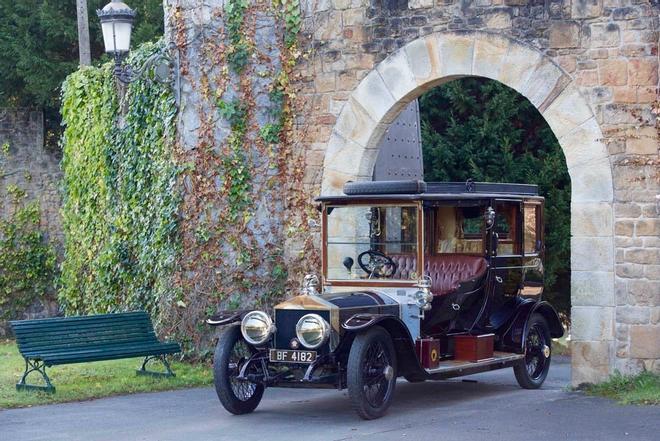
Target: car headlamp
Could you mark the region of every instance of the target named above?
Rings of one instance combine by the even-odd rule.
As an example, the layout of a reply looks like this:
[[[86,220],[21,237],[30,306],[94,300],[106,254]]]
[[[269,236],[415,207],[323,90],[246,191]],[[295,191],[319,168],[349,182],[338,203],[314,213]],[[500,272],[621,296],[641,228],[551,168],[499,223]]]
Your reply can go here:
[[[264,343],[269,339],[273,332],[274,328],[272,321],[268,315],[261,311],[252,311],[245,315],[241,323],[241,332],[245,340],[252,345],[259,345]]]
[[[312,349],[317,348],[326,342],[330,334],[330,325],[322,317],[317,314],[307,314],[300,318],[296,326],[296,335],[301,344],[307,348]]]

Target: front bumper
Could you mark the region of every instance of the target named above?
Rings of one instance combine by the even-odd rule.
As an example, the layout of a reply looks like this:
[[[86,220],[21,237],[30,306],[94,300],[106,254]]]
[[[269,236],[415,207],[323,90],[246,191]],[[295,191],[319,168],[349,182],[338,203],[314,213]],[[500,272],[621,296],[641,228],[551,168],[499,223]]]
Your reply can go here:
[[[254,383],[262,384],[267,387],[334,388],[341,389],[345,388],[345,383],[341,365],[336,361],[333,354],[320,355],[314,362],[308,364],[294,363],[270,362],[268,350],[260,350],[254,354],[244,363],[240,367],[237,379]]]

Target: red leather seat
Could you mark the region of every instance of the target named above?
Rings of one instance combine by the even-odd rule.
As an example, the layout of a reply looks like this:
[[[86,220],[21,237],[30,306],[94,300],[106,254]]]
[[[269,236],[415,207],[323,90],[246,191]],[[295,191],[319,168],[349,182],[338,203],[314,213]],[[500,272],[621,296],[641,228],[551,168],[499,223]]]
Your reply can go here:
[[[483,275],[487,269],[487,261],[482,256],[477,256],[458,254],[441,254],[432,256],[425,256],[425,274],[430,276],[432,280],[431,290],[435,297],[447,294],[456,290],[461,282],[474,279]],[[410,279],[413,272],[416,273],[416,257],[413,255],[390,255],[397,265],[397,270],[393,278]]]

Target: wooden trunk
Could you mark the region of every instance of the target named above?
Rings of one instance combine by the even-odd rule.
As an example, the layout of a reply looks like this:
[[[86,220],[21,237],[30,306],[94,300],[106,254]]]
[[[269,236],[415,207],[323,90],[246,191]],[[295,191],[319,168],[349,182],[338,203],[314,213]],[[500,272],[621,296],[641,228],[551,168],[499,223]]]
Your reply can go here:
[[[463,334],[454,336],[455,353],[454,358],[457,360],[462,360],[476,362],[493,358],[494,342],[494,334],[472,335]]]

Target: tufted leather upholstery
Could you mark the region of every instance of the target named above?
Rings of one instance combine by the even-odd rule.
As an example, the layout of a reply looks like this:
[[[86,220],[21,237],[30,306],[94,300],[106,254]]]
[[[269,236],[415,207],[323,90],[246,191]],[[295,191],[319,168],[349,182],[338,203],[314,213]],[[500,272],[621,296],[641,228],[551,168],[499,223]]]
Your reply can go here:
[[[458,254],[442,254],[431,256],[425,256],[425,274],[430,276],[432,280],[431,292],[436,296],[444,295],[456,290],[461,282],[474,279],[484,274],[487,268],[487,262],[483,257],[477,256]],[[412,273],[416,272],[416,256],[412,255],[389,255],[397,263],[397,270],[393,278],[410,279]]]

